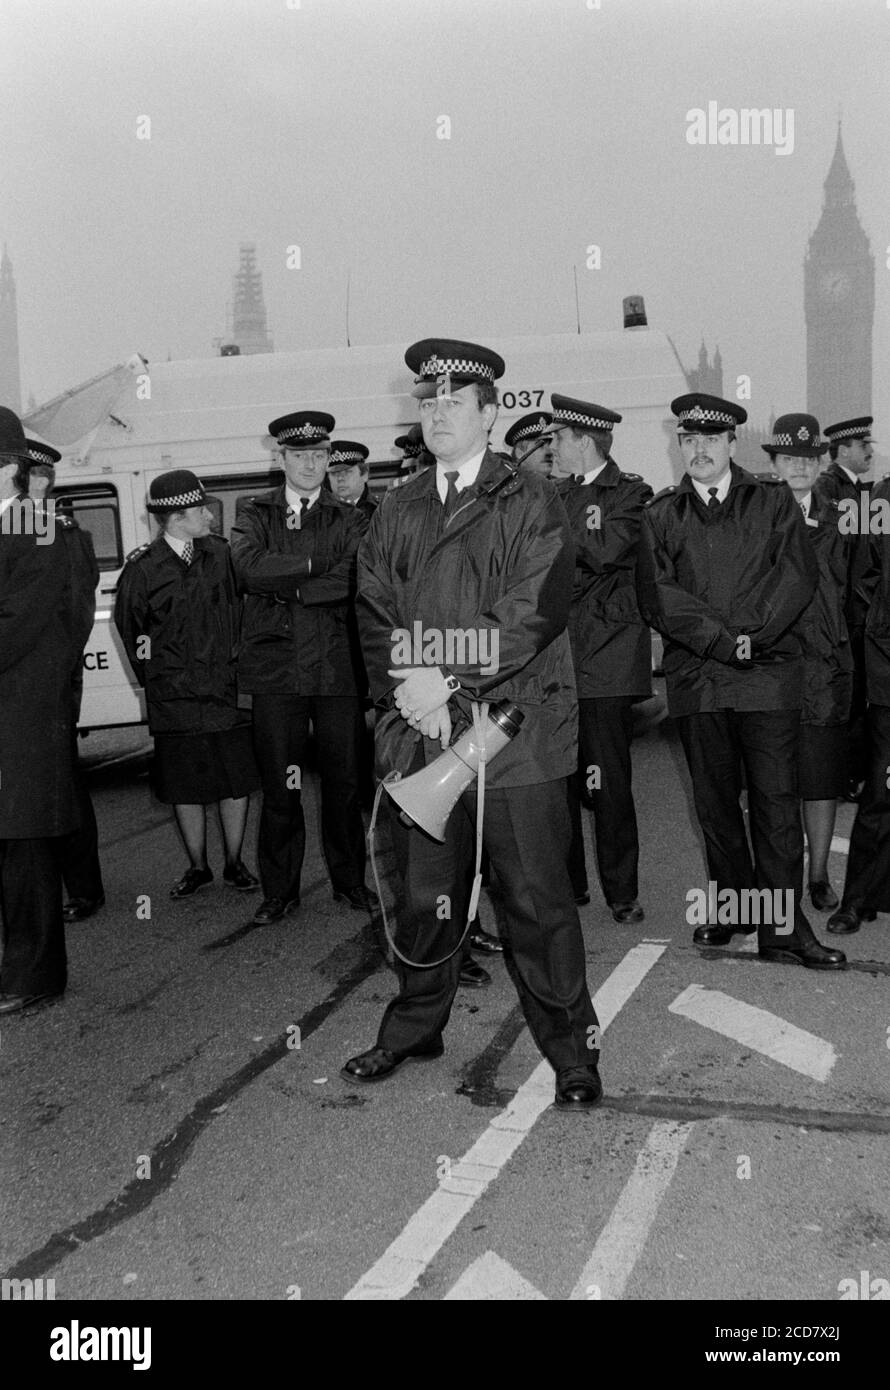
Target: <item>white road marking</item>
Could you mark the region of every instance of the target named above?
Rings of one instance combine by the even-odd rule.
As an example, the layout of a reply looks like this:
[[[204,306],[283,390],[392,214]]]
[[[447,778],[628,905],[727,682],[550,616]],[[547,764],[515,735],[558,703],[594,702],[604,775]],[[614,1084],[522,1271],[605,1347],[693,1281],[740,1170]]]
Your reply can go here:
[[[662,1200],[667,1191],[693,1124],[662,1121],[654,1125],[638,1155],[635,1166],[570,1296],[570,1301],[616,1300],[621,1298],[646,1241]]]
[[[826,1081],[838,1059],[832,1044],[772,1013],[739,1000],[720,991],[706,989],[697,984],[691,984],[668,1006],[670,1011],[724,1035],[818,1081]]]
[[[496,1116],[439,1187],[420,1207],[380,1258],[344,1297],[346,1301],[399,1300],[411,1292],[428,1265],[517,1149],[553,1099],[554,1075],[549,1062],[543,1060],[520,1088],[510,1105]],[[603,1032],[608,1027],[666,949],[666,942],[639,943],[624,956],[594,996],[594,1004]]]
[[[445,1301],[547,1301],[546,1296],[527,1280],[506,1261],[491,1251],[486,1251],[483,1255],[474,1260],[445,1296]]]

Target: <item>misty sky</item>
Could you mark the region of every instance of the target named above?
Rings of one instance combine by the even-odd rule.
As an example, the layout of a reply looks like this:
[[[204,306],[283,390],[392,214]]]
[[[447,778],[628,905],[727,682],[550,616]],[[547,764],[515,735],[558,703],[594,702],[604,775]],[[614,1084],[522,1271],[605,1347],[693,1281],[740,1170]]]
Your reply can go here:
[[[890,6],[875,0],[599,0],[483,0],[0,0],[0,237],[7,241],[18,289],[23,395],[42,401],[139,351],[151,359],[207,355],[223,333],[240,240],[256,240],[270,324],[278,350],[345,345],[345,277],[350,270],[352,344],[408,342],[434,334],[474,338],[575,331],[572,266],[577,264],[583,329],[620,328],[622,296],[643,293],[651,325],[670,332],[686,364],[694,364],[701,335],[722,348],[728,395],[739,372],[752,376],[751,420],[765,423],[771,411],[806,409],[802,262],[833,151],[839,108],[859,212],[876,258],[875,432],[887,453],[890,430],[887,305],[890,245]],[[711,100],[723,107],[793,108],[795,145],[787,157],[770,147],[690,146],[686,112]],[[584,268],[590,243],[602,247],[602,270]],[[287,247],[301,246],[302,269],[286,269]],[[137,119],[151,117],[151,140],[137,140]],[[451,140],[436,138],[443,114],[451,121]]]

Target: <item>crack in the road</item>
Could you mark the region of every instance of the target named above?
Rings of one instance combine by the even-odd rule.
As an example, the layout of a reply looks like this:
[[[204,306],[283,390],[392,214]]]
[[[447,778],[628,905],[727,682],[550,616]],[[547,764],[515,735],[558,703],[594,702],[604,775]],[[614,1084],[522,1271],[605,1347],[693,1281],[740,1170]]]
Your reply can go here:
[[[740,952],[729,949],[715,948],[698,948],[698,954],[705,959],[730,959],[738,962],[763,964],[756,952]],[[847,960],[847,970],[876,975],[890,975],[890,962],[872,961],[867,960],[859,961]]]
[[[171,1133],[159,1142],[150,1153],[150,1179],[132,1179],[121,1192],[96,1212],[54,1234],[40,1247],[22,1257],[8,1272],[8,1278],[38,1278],[53,1268],[67,1256],[145,1210],[171,1186],[196,1142],[215,1117],[234,1098],[267,1070],[291,1054],[286,1034],[253,1057],[197,1102]],[[351,941],[363,951],[360,958],[322,1001],[307,1012],[297,1023],[302,1041],[314,1033],[367,979],[381,968],[382,962],[376,943],[368,939],[369,927],[364,927]]]
[[[761,1123],[778,1123],[794,1127],[840,1133],[890,1134],[890,1114],[868,1114],[720,1100],[713,1101],[698,1097],[626,1093],[619,1096],[604,1096],[601,1108],[650,1117],[685,1122],[714,1118]]]
[[[526,1025],[522,1006],[517,1004],[506,1017],[486,1047],[473,1059],[462,1068],[461,1081],[456,1090],[456,1094],[468,1096],[475,1106],[500,1108],[509,1103],[515,1094],[515,1088],[510,1089],[497,1087],[495,1081],[501,1064],[514,1045]]]

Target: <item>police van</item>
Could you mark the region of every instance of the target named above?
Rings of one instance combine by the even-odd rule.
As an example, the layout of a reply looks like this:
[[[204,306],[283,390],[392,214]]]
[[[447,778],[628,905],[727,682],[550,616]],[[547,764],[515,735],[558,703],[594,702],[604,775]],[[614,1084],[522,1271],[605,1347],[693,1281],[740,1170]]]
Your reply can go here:
[[[27,431],[53,444],[63,455],[56,471],[56,494],[91,533],[100,570],[95,625],[86,649],[81,731],[145,723],[144,697],[132,678],[112,618],[116,585],[127,554],[156,534],[144,503],[150,482],[156,475],[178,467],[193,470],[208,491],[217,532],[229,536],[238,498],[279,484],[283,478],[267,441],[267,422],[294,409],[324,409],[336,417],[334,437],[360,441],[370,449],[371,489],[383,492],[399,474],[401,456],[393,441],[419,418],[402,346],[375,346],[250,355],[231,355],[150,364],[137,355],[30,412],[24,421]],[[615,440],[615,455],[621,468],[642,474],[657,492],[680,475],[668,402],[688,388],[678,356],[667,334],[643,326],[595,333],[486,340],[506,360],[507,372],[498,384],[502,404],[491,443],[498,449],[512,421],[535,409],[549,409],[551,390],[607,405],[624,415]]]

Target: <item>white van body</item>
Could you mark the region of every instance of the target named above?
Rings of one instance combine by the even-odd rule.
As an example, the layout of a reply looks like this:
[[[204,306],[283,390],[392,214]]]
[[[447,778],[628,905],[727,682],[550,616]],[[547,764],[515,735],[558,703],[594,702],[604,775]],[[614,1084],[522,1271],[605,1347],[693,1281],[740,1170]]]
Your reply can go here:
[[[86,651],[81,730],[144,723],[145,702],[129,671],[112,618],[115,587],[127,554],[152,536],[144,501],[152,478],[173,468],[189,468],[201,478],[213,499],[217,529],[229,535],[238,497],[275,485],[281,479],[268,444],[266,427],[273,418],[296,409],[325,409],[336,417],[335,436],[364,443],[370,450],[372,486],[383,489],[398,473],[401,456],[393,440],[418,419],[412,376],[404,364],[404,346],[376,346],[223,357],[146,364],[138,355],[31,412],[24,420],[26,431],[53,444],[63,455],[56,471],[56,495],[68,498],[78,521],[92,532],[100,567],[96,622]],[[502,404],[491,442],[498,449],[511,422],[536,408],[549,409],[551,391],[607,405],[624,416],[615,436],[614,455],[622,468],[642,474],[657,492],[679,476],[669,401],[689,388],[669,336],[646,327],[595,333],[492,340],[488,344],[503,356],[508,370],[498,385]]]

